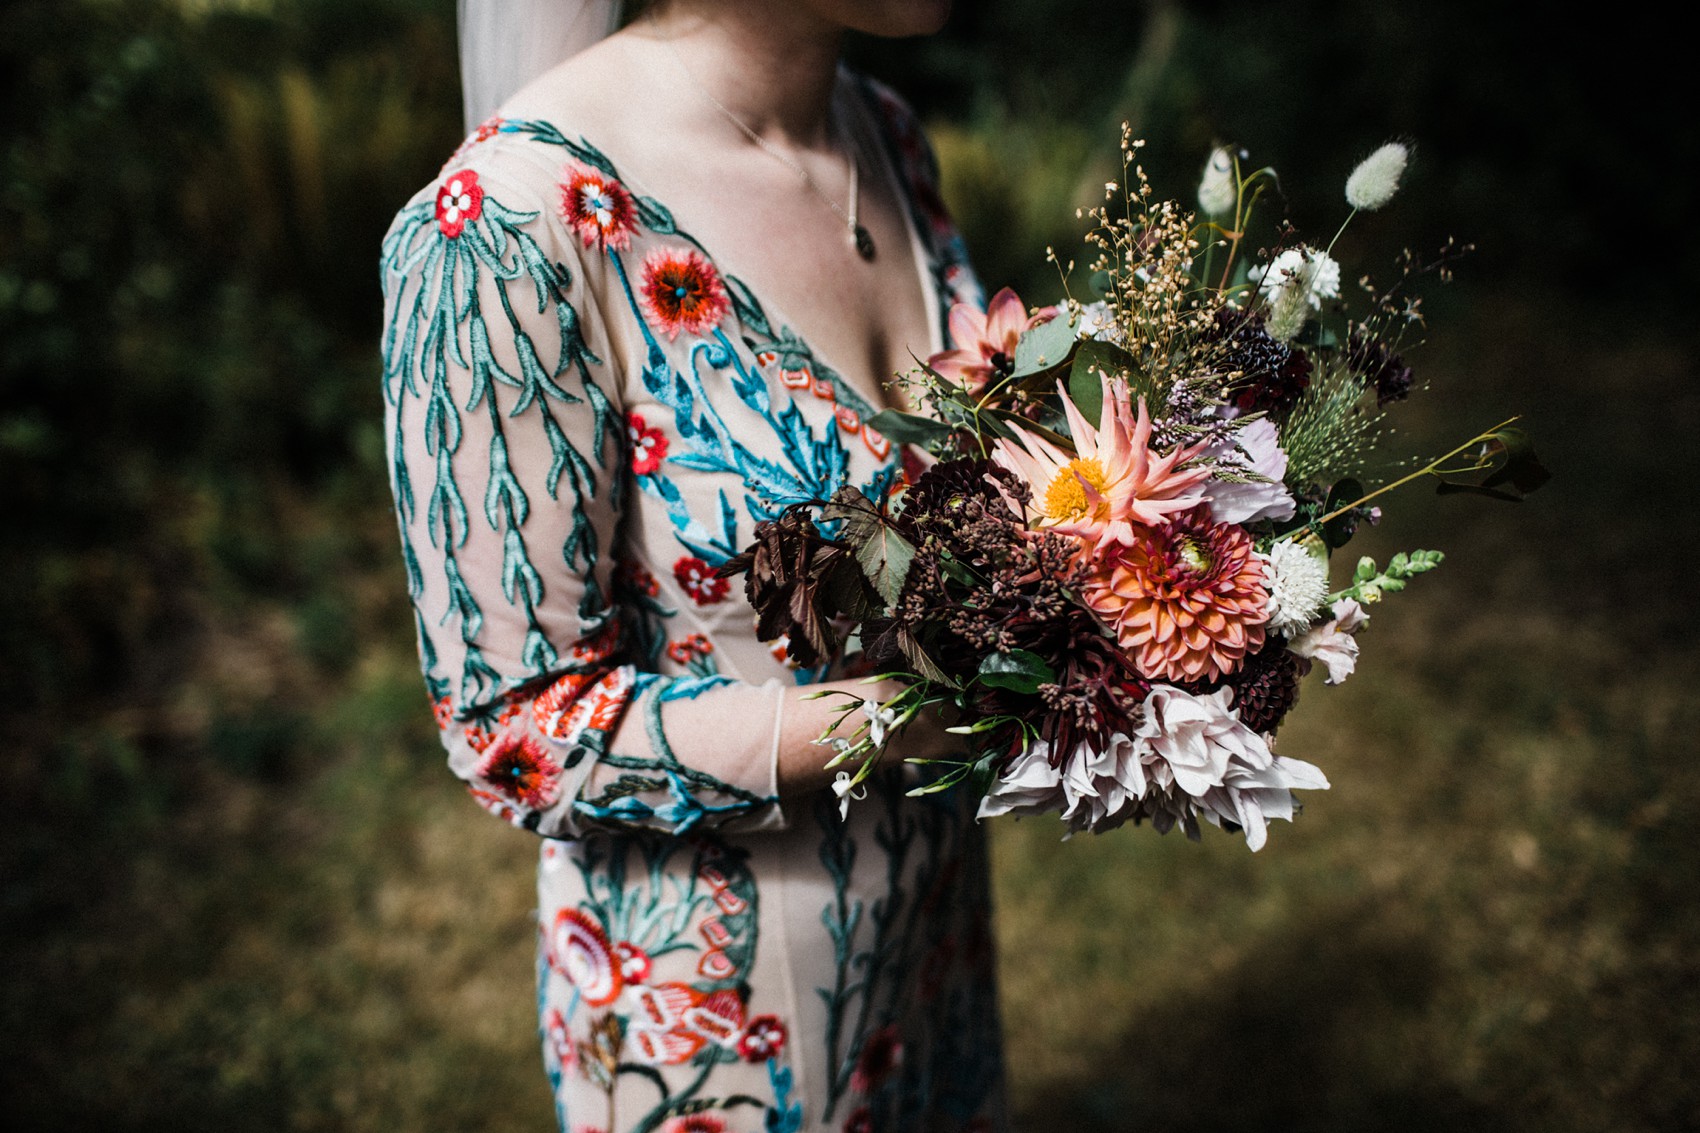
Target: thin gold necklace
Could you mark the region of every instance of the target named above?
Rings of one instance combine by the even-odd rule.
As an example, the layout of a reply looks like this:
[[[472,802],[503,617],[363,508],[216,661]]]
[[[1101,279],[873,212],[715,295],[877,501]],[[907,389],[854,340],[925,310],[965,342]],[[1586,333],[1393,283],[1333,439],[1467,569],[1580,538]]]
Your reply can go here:
[[[859,187],[859,166],[852,146],[845,146],[849,170],[848,211],[821,189],[806,169],[791,157],[765,140],[695,79],[674,46],[671,37],[661,36],[657,28],[658,37],[672,56],[680,72],[690,86],[752,142],[766,153],[791,169],[806,187],[832,210],[845,224],[850,243],[865,262],[873,262],[877,251],[870,231],[858,221]],[[844,132],[837,128],[835,92],[832,119],[829,124],[840,137]]]

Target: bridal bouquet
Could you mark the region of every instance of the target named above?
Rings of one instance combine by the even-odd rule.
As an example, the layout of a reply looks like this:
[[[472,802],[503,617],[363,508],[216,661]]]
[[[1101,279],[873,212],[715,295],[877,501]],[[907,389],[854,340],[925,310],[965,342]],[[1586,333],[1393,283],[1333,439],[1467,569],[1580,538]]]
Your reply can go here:
[[[1253,851],[1264,844],[1268,819],[1293,817],[1295,789],[1327,788],[1321,769],[1272,750],[1306,672],[1320,664],[1332,685],[1353,672],[1368,606],[1441,563],[1441,553],[1420,550],[1334,572],[1329,559],[1362,523],[1379,521],[1378,498],[1401,483],[1432,477],[1442,490],[1517,499],[1547,479],[1524,435],[1506,421],[1390,483],[1369,487],[1362,480],[1387,410],[1414,386],[1402,354],[1423,317],[1410,285],[1425,273],[1445,277],[1463,248],[1450,243],[1430,260],[1404,254],[1391,287],[1363,280],[1356,310],[1343,296],[1341,267],[1328,252],[1283,228],[1274,248],[1252,255],[1246,235],[1272,170],[1243,171],[1239,153],[1216,150],[1199,185],[1197,213],[1156,197],[1124,132],[1124,186],[1110,185],[1087,238],[1097,299],[1030,312],[1007,288],[983,312],[961,305],[950,316],[953,345],[902,382],[919,413],[881,412],[869,424],[911,449],[905,484],[884,500],[848,488],[757,525],[755,543],[721,572],[742,573],[765,640],[786,637],[791,657],[807,666],[858,648],[868,667],[905,685],[884,702],[851,697],[825,737],[846,807],[894,734],[925,709],[943,713],[968,748],[962,760],[931,760],[916,793],[962,785],[981,794],[979,815],[1058,813],[1071,830],[1105,830],[1133,820],[1197,836],[1200,819],[1244,834]],[[1351,214],[1383,207],[1395,194],[1409,154],[1393,142],[1361,162],[1345,185]]]

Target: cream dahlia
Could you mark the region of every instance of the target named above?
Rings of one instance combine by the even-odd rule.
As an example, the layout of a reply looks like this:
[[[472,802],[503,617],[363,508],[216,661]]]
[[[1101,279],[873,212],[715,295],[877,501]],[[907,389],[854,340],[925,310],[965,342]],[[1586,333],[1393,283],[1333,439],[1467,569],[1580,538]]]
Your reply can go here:
[[[1108,544],[1132,545],[1136,539],[1135,526],[1157,524],[1196,506],[1205,498],[1201,487],[1209,477],[1205,469],[1183,467],[1202,450],[1199,446],[1179,447],[1163,455],[1150,450],[1151,423],[1142,398],[1134,416],[1124,383],[1103,377],[1103,418],[1100,427],[1091,426],[1063,390],[1063,404],[1075,450],[1073,455],[1018,426],[1010,426],[1016,440],[998,439],[991,459],[1021,478],[1031,489],[1039,526],[1081,538],[1100,548]]]
[[[1264,641],[1268,602],[1264,561],[1255,554],[1252,541],[1243,528],[1211,522],[1207,504],[1175,517],[1167,524],[1137,530],[1131,544],[1099,559],[1083,590],[1086,603],[1116,632],[1120,645],[1133,651],[1137,669],[1151,680],[1181,682],[1212,680],[1232,672]]]

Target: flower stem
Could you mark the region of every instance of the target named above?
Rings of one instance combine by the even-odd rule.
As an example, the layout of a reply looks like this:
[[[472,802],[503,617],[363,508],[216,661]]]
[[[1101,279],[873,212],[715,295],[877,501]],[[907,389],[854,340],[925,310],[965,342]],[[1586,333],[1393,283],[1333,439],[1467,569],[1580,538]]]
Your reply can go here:
[[[1316,538],[1315,529],[1353,510],[1378,497],[1418,478],[1437,472],[1445,462],[1476,444],[1490,440],[1502,430],[1520,418],[1514,416],[1461,444],[1422,468],[1368,493],[1351,503],[1342,506],[1314,521],[1311,529],[1300,541]]]

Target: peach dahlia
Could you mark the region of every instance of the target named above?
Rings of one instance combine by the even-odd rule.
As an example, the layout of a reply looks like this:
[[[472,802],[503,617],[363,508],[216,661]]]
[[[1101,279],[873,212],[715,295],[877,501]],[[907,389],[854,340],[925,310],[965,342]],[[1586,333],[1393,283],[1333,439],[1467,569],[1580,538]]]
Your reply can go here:
[[[1204,446],[1181,447],[1162,454],[1150,449],[1152,424],[1142,398],[1133,412],[1125,382],[1102,377],[1102,420],[1094,428],[1058,384],[1074,450],[1072,454],[1015,424],[1009,427],[1015,439],[998,439],[991,458],[1030,485],[1037,525],[1080,538],[1099,548],[1111,543],[1133,545],[1139,526],[1163,523],[1170,515],[1190,510],[1204,500],[1209,471],[1187,465]]]
[[[1184,683],[1214,680],[1233,672],[1264,641],[1268,599],[1264,568],[1247,533],[1239,526],[1212,523],[1207,505],[1173,517],[1169,523],[1136,529],[1133,543],[1100,557],[1084,588],[1085,601],[1115,632],[1122,647],[1133,651],[1136,667],[1150,680]]]

